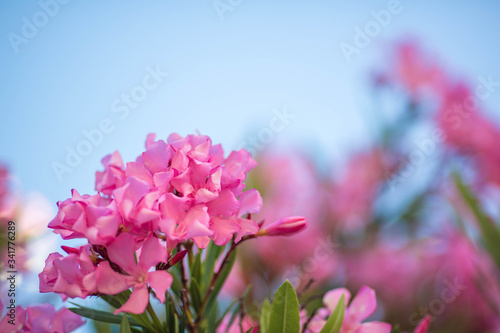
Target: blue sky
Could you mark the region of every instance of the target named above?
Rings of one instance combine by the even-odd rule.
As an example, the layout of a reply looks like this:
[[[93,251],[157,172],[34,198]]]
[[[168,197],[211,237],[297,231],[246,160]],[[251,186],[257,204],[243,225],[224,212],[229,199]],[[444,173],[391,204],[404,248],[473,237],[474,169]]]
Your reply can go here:
[[[353,44],[356,26],[361,28],[374,19],[371,12],[388,9],[390,1],[299,1],[225,0],[227,10],[219,16],[213,1],[152,1],[147,4],[133,1],[82,2],[75,0],[55,7],[52,2],[4,2],[0,3],[1,109],[0,160],[8,165],[26,191],[36,190],[43,193],[53,202],[68,197],[73,187],[87,193],[93,191],[93,175],[104,155],[118,149],[126,160],[134,159],[141,150],[147,133],[154,132],[163,139],[173,131],[184,135],[197,131],[210,136],[229,150],[241,147],[243,142],[270,125],[276,111],[285,109],[294,116],[282,131],[274,133],[270,144],[283,143],[300,145],[327,160],[341,160],[346,151],[370,138],[370,102],[366,85],[367,69],[384,63],[383,49],[393,41],[408,36],[415,36],[450,66],[473,80],[480,75],[500,75],[496,61],[500,60],[498,6],[486,1],[472,3],[457,0],[452,6],[430,1],[399,0],[400,12],[391,16],[390,22],[348,63],[338,45],[343,42]],[[64,164],[69,149],[87,149],[83,132],[98,128],[103,118],[111,121],[112,130],[90,148],[91,152],[59,179],[53,169],[54,162]],[[148,73],[147,68],[160,70],[169,74],[142,100],[140,86]],[[141,97],[140,103],[123,118],[124,113],[114,112],[123,95],[133,93]],[[40,3],[46,3],[53,16],[43,15]],[[488,102],[494,107],[500,101],[500,97],[494,95]],[[39,25],[34,32],[25,26],[27,21]],[[12,41],[14,35],[24,38],[23,33],[30,38]]]

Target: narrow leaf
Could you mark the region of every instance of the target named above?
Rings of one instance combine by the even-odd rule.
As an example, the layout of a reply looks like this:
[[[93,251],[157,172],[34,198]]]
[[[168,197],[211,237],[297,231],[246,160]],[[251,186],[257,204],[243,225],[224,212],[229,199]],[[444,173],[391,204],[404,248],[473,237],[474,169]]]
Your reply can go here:
[[[259,320],[260,328],[260,332],[263,333],[268,333],[268,329],[270,320],[271,310],[271,305],[268,299],[265,299],[261,307]]]
[[[120,327],[119,333],[131,333],[131,329],[130,326],[128,319],[126,315],[123,315],[122,318],[121,322]]]
[[[287,280],[281,286],[274,297],[271,307],[271,313],[269,327],[269,332],[276,333],[299,333],[300,329],[300,324],[299,305],[296,293],[291,283]]]
[[[342,326],[343,318],[344,320],[345,306],[345,299],[344,295],[342,295],[333,312],[330,316],[325,325],[320,332],[321,333],[339,333]]]

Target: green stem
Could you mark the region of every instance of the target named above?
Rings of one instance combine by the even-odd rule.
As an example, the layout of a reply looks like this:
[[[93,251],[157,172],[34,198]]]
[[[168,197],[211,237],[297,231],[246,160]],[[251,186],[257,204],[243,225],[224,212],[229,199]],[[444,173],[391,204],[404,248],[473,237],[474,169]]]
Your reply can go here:
[[[238,245],[249,239],[255,238],[255,236],[251,235],[250,236],[246,236],[241,239],[239,243],[235,243],[234,240],[225,256],[221,265],[218,271],[214,274],[211,282],[208,288],[201,305],[196,318],[194,322],[194,326],[197,327],[201,321],[203,315],[209,299],[215,287],[215,285],[221,274],[224,268],[229,262],[232,254]]]
[[[154,323],[154,324],[158,330],[158,332],[162,332],[163,331],[163,327],[150,303],[148,303],[147,310],[151,317]]]

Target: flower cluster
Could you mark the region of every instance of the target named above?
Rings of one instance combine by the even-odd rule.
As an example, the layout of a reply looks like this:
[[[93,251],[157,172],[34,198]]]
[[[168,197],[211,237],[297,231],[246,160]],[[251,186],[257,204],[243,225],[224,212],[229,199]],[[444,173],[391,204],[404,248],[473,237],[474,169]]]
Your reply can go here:
[[[178,244],[192,242],[200,249],[206,248],[211,239],[218,246],[226,245],[232,238],[237,243],[245,236],[251,237],[259,233],[259,226],[250,216],[260,210],[262,203],[261,195],[254,189],[244,191],[246,173],[257,165],[246,150],[233,151],[226,159],[221,145],[213,145],[209,137],[201,135],[190,135],[183,137],[172,133],[166,141],[155,139],[154,135],[149,135],[146,141],[146,150],[135,161],[124,164],[118,152],[108,155],[102,161],[105,170],[97,172],[95,186],[98,193],[93,195],[82,195],[73,189],[71,198],[58,203],[58,214],[48,225],[64,239],[85,238],[89,244],[78,248],[63,247],[68,256],[53,252],[47,259],[45,268],[39,276],[41,292],[53,292],[61,294],[62,299],[103,294],[114,295],[133,287],[130,299],[114,313],[125,312],[139,314],[144,312],[149,300],[148,287],[152,289],[159,300],[164,303],[166,290],[171,286],[172,278],[166,270],[172,265],[172,251]],[[270,228],[262,230],[257,236],[295,233],[303,229],[307,223],[304,218],[294,217],[278,221]]]

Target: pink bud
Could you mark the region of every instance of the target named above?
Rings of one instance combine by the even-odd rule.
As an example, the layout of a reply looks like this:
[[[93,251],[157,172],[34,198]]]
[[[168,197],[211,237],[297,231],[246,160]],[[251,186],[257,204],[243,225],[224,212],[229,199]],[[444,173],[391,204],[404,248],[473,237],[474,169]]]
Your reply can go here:
[[[426,333],[428,330],[430,325],[431,317],[428,315],[426,315],[422,321],[419,324],[415,330],[414,333]]]
[[[287,236],[292,235],[301,231],[306,228],[307,224],[305,217],[299,216],[292,216],[290,217],[286,217],[279,220],[271,224],[257,233],[257,236]]]

